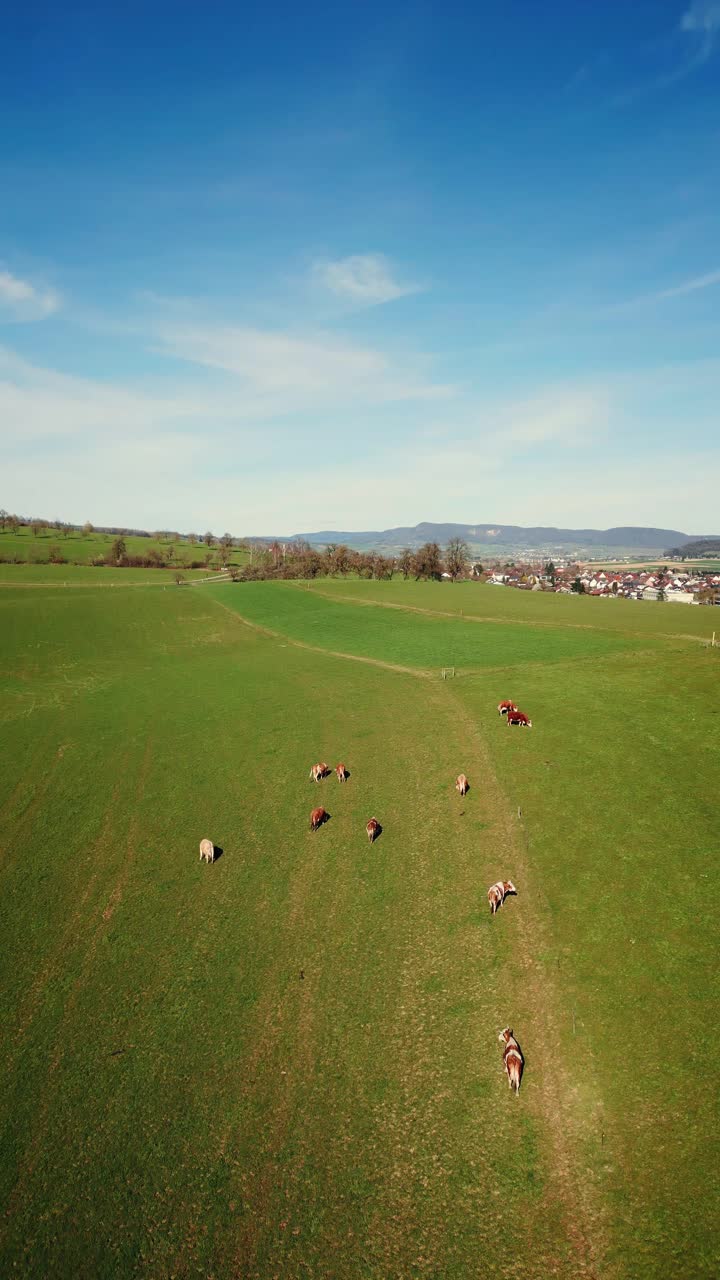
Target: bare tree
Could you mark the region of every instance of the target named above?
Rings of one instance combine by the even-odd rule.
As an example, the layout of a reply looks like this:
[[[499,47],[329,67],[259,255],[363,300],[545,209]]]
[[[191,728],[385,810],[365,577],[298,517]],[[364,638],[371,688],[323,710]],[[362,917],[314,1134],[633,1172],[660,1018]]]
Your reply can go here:
[[[90,521],[86,521],[82,529],[83,533],[86,537],[94,532],[94,526]]]
[[[212,547],[215,543],[215,537],[211,531],[207,531],[204,536],[203,540],[208,547]]]
[[[413,568],[413,553],[410,547],[405,547],[397,561],[397,567],[406,581]]]
[[[448,544],[446,554],[446,568],[453,582],[466,571],[469,555],[469,549],[467,543],[459,537],[453,537]]]

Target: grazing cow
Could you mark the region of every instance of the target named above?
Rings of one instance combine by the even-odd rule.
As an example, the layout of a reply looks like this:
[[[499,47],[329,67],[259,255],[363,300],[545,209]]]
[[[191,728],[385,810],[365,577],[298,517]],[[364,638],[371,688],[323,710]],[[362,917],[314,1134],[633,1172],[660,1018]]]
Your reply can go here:
[[[209,864],[214,862],[214,858],[215,848],[213,842],[208,839],[203,839],[200,843],[200,861],[204,860]]]
[[[366,829],[369,841],[371,845],[380,833],[381,829],[379,822],[375,818],[371,818],[366,825]]]
[[[498,1039],[505,1044],[503,1055],[504,1068],[507,1073],[510,1089],[515,1091],[516,1096],[519,1092],[524,1066],[524,1059],[519,1045],[511,1028],[505,1028],[499,1035]]]
[[[327,820],[329,816],[323,807],[319,807],[312,810],[310,818],[310,829],[313,831],[317,831],[322,824]]]
[[[508,725],[515,725],[523,727],[532,727],[532,722],[525,713],[524,713],[516,709],[514,711],[508,712],[507,719]]]
[[[309,775],[310,779],[316,782],[320,782],[326,775],[329,771],[327,763],[316,763],[312,768]]]
[[[465,774],[461,772],[456,781],[455,786],[461,796],[465,796],[469,788],[469,783]]]
[[[500,716],[506,715],[512,711],[517,711],[517,706],[511,700],[503,700],[498,705],[497,711]]]
[[[337,776],[339,782],[343,782],[347,780],[348,774],[346,767],[343,763],[339,763],[335,768],[335,772]]]
[[[498,909],[503,903],[508,894],[516,894],[517,890],[511,881],[498,881],[488,889],[487,895],[490,906],[491,912],[494,915]]]

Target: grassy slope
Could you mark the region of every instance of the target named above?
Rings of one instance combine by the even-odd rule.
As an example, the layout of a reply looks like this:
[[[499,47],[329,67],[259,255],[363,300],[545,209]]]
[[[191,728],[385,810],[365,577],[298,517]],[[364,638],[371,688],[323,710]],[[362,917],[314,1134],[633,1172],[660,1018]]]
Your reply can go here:
[[[252,633],[199,591],[0,592],[3,647],[0,782],[4,1061],[0,1150],[0,1262],[4,1274],[97,1276],[431,1276],[576,1274],[577,1238],[536,1068],[519,1103],[510,1100],[500,1072],[496,1031],[529,1002],[522,974],[508,961],[521,918],[516,903],[491,924],[482,895],[486,884],[514,859],[514,834],[482,786],[460,803],[451,781],[474,751],[442,686],[298,650]],[[316,791],[306,778],[309,765],[320,756],[346,759],[353,776],[344,789],[331,780]],[[197,864],[197,841],[209,833],[226,851],[213,869]],[[333,819],[316,837],[307,832],[307,812],[321,794]],[[373,811],[385,832],[371,852],[362,829]]]
[[[619,633],[625,621],[628,641],[669,629],[659,648],[596,652],[592,663],[527,662],[515,651],[505,669],[481,670],[444,687],[470,732],[478,725],[493,765],[505,783],[509,810],[521,809],[527,848],[527,882],[543,925],[534,959],[538,985],[555,987],[562,1012],[557,1032],[558,1051],[567,1064],[577,1060],[576,1085],[561,1101],[562,1125],[571,1121],[587,1165],[586,1184],[599,1188],[611,1218],[609,1257],[634,1276],[714,1276],[719,1266],[718,1143],[708,1116],[716,1113],[720,1078],[706,1038],[719,993],[715,968],[720,882],[714,865],[720,831],[717,806],[720,717],[718,656],[693,644],[714,615],[706,610],[673,611],[673,606],[577,601],[477,588],[363,583],[336,585],[338,593],[434,610],[448,602],[543,624],[554,637],[564,617],[583,628],[600,618]],[[379,645],[377,626],[360,625],[358,608],[348,605],[346,623],[338,622],[337,605],[326,616],[325,644],[364,655]],[[267,625],[283,623],[293,637],[323,644],[312,614],[265,596]],[[393,658],[412,662],[420,652],[406,625],[430,621],[421,615],[378,609],[395,626]],[[508,730],[491,709],[503,695],[520,699],[536,720],[532,733]],[[230,587],[211,590],[232,603],[255,621],[261,620],[263,597]],[[675,640],[669,627],[679,615],[690,640]],[[444,626],[463,632],[469,624],[442,619]],[[530,1007],[524,1032],[538,1034]],[[482,629],[501,638],[506,656],[505,632]],[[533,641],[547,632],[534,625]],[[587,1123],[576,1124],[578,1109]]]
[[[16,534],[8,530],[0,530],[0,555],[16,557],[29,563],[48,562],[50,545],[57,545],[68,562],[89,563],[94,558],[105,555],[115,539],[115,535],[96,533],[85,535],[79,530],[66,537],[54,530],[46,531],[34,537],[29,527],[22,526]],[[129,535],[124,538],[128,555],[147,555],[153,548],[164,555],[170,545],[174,545],[176,560],[203,559],[208,549],[204,543],[190,544],[184,541],[141,537]],[[235,548],[231,553],[229,563],[244,564],[248,559],[248,553]]]

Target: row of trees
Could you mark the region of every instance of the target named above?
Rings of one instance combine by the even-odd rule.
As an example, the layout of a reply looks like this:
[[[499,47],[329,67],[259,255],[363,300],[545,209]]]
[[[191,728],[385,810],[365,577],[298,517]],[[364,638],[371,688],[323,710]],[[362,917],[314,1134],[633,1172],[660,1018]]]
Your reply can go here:
[[[353,572],[362,578],[389,579],[398,571],[406,578],[440,580],[445,572],[453,581],[467,573],[470,561],[467,545],[460,539],[452,539],[444,553],[437,543],[430,542],[415,550],[406,547],[397,558],[376,553],[366,553],[350,549],[343,544],[329,544],[320,552],[301,540],[285,544],[274,542],[269,546],[255,545],[250,547],[251,561],[244,569],[233,572],[234,577],[243,581],[272,578],[314,578],[320,576],[344,576]],[[477,574],[482,572],[482,565],[473,565],[473,571]]]

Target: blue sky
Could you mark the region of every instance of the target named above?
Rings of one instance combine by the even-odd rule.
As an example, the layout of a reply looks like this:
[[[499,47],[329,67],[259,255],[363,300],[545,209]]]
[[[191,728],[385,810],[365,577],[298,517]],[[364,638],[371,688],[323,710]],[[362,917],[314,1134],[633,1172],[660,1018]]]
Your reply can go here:
[[[596,526],[632,523],[720,532],[720,0],[481,3],[201,5],[130,0],[125,5],[12,6],[5,17],[0,98],[0,426],[3,450],[0,504],[26,514],[152,527],[283,534],[327,528],[375,528],[433,519]]]

